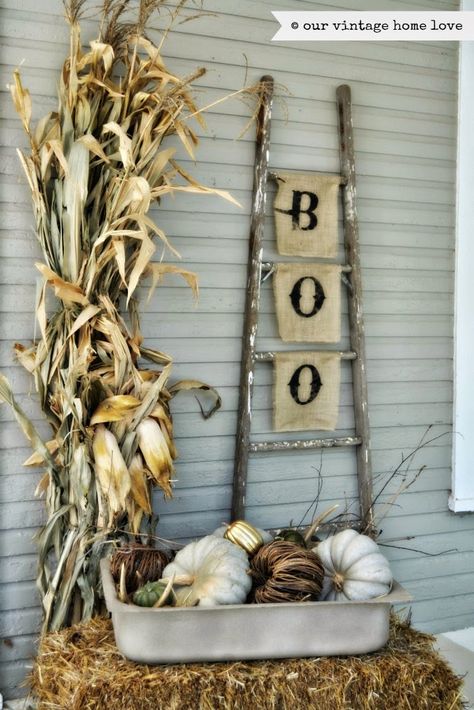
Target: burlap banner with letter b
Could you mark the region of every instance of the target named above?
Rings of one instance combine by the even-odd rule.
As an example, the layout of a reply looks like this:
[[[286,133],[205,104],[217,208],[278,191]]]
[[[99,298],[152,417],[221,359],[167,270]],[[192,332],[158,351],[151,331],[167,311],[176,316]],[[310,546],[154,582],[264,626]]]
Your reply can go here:
[[[339,409],[340,385],[340,354],[333,352],[281,352],[274,355],[274,405],[273,414],[275,431],[322,430],[332,431],[336,428]]]
[[[296,173],[279,173],[276,177],[278,184],[278,190],[274,203],[275,224],[278,250],[281,255],[292,255],[331,258],[337,256],[337,244],[338,196],[341,177],[332,175],[320,175]]]
[[[277,263],[273,279],[273,285],[277,318],[280,337],[286,342],[309,342],[332,343],[339,342],[341,335],[341,266],[336,264],[327,264],[307,263],[301,264]]]

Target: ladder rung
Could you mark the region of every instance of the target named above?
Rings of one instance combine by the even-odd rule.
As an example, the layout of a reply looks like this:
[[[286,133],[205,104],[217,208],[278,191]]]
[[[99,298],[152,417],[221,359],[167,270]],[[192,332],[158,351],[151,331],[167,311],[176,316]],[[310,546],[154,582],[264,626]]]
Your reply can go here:
[[[275,265],[273,262],[262,262],[261,265],[262,271],[267,272],[271,271]],[[341,272],[344,273],[350,273],[352,270],[352,266],[348,264],[345,264],[341,265]],[[299,262],[295,265],[301,265],[302,263],[303,262]],[[322,262],[320,263],[324,263],[326,262]]]
[[[317,175],[324,175],[331,176],[340,177],[340,185],[343,186],[347,185],[348,181],[345,177],[336,175],[334,173],[330,173],[322,171],[305,171],[305,175],[311,172],[316,172]],[[279,173],[272,171],[267,171],[267,179],[277,180],[279,177]],[[288,171],[289,174],[292,171]]]
[[[352,529],[360,531],[364,530],[365,526],[364,522],[352,518],[348,516],[346,519],[329,521],[318,526],[316,534],[328,532],[331,533],[346,529]],[[283,529],[287,529],[289,528],[267,528],[266,531],[270,533],[274,537],[280,533]],[[298,525],[300,526],[290,527],[289,529],[294,530],[302,534],[307,530],[309,526]],[[317,538],[313,535],[309,540],[317,540]]]
[[[267,351],[265,352],[256,352],[254,355],[254,362],[272,362],[275,358],[276,352]],[[353,360],[357,359],[357,353],[350,351],[333,351],[329,350],[323,352],[328,352],[330,353],[335,352],[340,355],[341,359],[346,360]]]
[[[360,445],[363,440],[359,437],[343,437],[341,438],[328,438],[308,440],[280,441],[254,442],[249,444],[249,451],[253,453],[261,453],[273,451],[280,451],[301,450],[338,447],[355,446]]]

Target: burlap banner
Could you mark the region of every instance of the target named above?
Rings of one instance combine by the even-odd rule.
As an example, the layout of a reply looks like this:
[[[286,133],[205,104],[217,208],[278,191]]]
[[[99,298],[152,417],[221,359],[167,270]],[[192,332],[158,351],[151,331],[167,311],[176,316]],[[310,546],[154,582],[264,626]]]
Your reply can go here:
[[[332,352],[284,352],[274,354],[274,405],[273,414],[275,431],[322,430],[332,431],[336,428],[339,409],[340,385],[340,354]]]
[[[309,342],[332,343],[339,342],[341,335],[341,265],[309,263],[301,264],[277,263],[273,277],[273,285],[279,334],[284,342]]]
[[[338,214],[338,196],[341,176],[294,173],[279,173],[277,177],[278,189],[274,204],[275,224],[278,250],[280,254],[330,258],[337,256],[338,246],[337,228]]]

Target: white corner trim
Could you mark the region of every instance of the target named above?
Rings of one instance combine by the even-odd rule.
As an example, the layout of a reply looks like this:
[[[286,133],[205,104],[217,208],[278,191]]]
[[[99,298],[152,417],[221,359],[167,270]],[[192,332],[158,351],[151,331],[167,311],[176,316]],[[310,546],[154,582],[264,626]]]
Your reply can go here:
[[[474,511],[474,498],[463,498],[459,499],[455,498],[452,493],[449,497],[449,509],[456,513],[470,512]]]
[[[454,354],[454,388],[452,486],[452,493],[449,500],[449,508],[455,512],[474,511],[474,317],[473,313],[474,291],[474,130],[474,94],[472,87],[474,76],[474,42],[460,42],[459,50],[457,185],[455,272]],[[474,11],[474,0],[464,0],[461,9]]]

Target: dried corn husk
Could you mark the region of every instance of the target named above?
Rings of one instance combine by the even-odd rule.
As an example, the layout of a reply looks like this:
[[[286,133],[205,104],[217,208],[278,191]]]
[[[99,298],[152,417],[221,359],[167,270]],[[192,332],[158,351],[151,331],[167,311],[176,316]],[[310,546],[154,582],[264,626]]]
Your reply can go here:
[[[103,496],[108,502],[108,507],[113,514],[125,509],[127,497],[131,489],[131,480],[129,472],[121,453],[117,440],[111,431],[102,424],[96,427],[92,445],[95,465],[95,473]]]
[[[139,536],[145,521],[152,518],[150,486],[157,483],[169,498],[175,450],[169,399],[179,391],[189,389],[208,390],[212,412],[221,405],[214,389],[195,381],[185,381],[167,389],[172,358],[143,345],[136,297],[138,284],[149,277],[152,291],[166,274],[182,276],[197,297],[197,278],[191,272],[173,265],[151,262],[157,244],[178,254],[161,229],[149,216],[149,208],[164,195],[176,192],[215,193],[235,203],[229,194],[200,185],[173,160],[175,149],[164,145],[167,136],[175,134],[192,157],[197,141],[188,118],[202,122],[201,112],[195,105],[188,86],[205,71],[200,69],[185,78],[174,76],[165,66],[159,46],[144,34],[152,13],[165,5],[164,0],[140,0],[134,17],[130,0],[102,2],[99,36],[83,50],[80,23],[86,0],[64,0],[70,31],[70,47],[59,80],[59,109],[44,116],[33,128],[31,98],[16,70],[10,92],[27,136],[30,149],[17,152],[31,192],[36,232],[43,256],[37,267],[43,277],[36,312],[41,337],[30,346],[15,345],[16,358],[34,377],[40,403],[53,432],[51,440],[45,443],[14,398],[7,381],[0,375],[0,401],[8,402],[35,452],[25,463],[46,468],[38,489],[47,507],[47,521],[40,534],[38,583],[44,607],[44,629],[54,630],[74,621],[90,618],[97,606],[98,564],[108,539],[120,528]],[[57,308],[51,315],[46,308],[48,292],[56,297]],[[121,314],[122,303],[128,308],[128,322]],[[153,364],[148,370],[142,365],[141,357]],[[184,2],[178,0],[171,20]]]
[[[164,491],[166,497],[172,496],[170,479],[173,469],[173,465],[170,451],[165,437],[158,423],[150,417],[146,417],[137,427],[137,436],[140,449],[147,466],[154,480]]]

